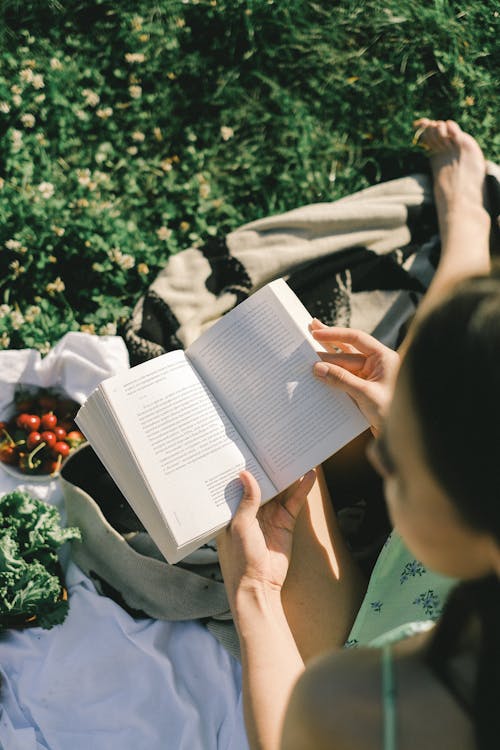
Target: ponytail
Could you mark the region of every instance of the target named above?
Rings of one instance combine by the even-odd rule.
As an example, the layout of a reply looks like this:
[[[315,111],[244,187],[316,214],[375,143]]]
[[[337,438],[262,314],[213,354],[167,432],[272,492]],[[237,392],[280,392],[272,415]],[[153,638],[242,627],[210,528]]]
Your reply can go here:
[[[478,750],[498,750],[500,738],[500,579],[493,575],[481,579],[468,581],[461,584],[452,592],[426,652],[426,661],[433,672],[471,713],[474,724],[476,740]],[[477,672],[471,695],[462,695],[457,687],[451,673],[451,661],[454,656],[462,651],[470,629],[476,633],[477,624],[478,638],[474,638],[472,649],[476,652]]]

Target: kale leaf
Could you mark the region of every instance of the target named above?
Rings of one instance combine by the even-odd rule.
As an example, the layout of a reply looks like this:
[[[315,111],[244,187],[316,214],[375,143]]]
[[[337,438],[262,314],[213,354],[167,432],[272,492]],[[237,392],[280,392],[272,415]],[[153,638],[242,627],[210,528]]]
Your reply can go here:
[[[63,622],[68,610],[68,602],[64,589],[57,551],[66,541],[81,538],[78,528],[62,528],[60,515],[57,509],[17,489],[0,498],[0,629],[26,623],[34,623],[46,629]]]

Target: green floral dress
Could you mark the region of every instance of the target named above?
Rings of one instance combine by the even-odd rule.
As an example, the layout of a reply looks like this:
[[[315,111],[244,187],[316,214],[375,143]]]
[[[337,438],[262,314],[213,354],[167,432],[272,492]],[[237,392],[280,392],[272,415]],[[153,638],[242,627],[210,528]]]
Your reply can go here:
[[[374,567],[365,596],[345,646],[372,645],[375,639],[384,640],[389,634],[394,635],[396,630],[401,638],[426,630],[440,616],[447,596],[457,581],[429,571],[411,555],[396,532],[392,532],[385,544]]]

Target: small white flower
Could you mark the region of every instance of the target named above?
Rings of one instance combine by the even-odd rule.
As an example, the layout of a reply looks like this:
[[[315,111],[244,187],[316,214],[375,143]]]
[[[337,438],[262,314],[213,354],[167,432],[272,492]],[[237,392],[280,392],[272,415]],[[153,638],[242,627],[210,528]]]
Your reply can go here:
[[[125,270],[129,270],[134,267],[135,263],[135,261],[134,257],[128,254],[123,254],[120,262],[120,266]]]
[[[45,289],[50,296],[52,296],[56,293],[62,293],[65,289],[65,284],[59,276],[52,282],[50,282],[46,285]]]
[[[145,57],[144,53],[126,53],[125,56],[125,60],[129,63],[142,63],[145,61]]]
[[[117,329],[116,323],[112,322],[109,322],[101,327],[99,330],[100,335],[107,335],[112,336],[116,335]]]
[[[35,124],[35,117],[30,113],[26,113],[22,115],[21,116],[21,121],[23,125],[27,128],[33,128]]]
[[[77,170],[78,181],[80,185],[84,186],[88,186],[91,181],[91,175],[90,171],[88,168],[84,169]]]
[[[220,130],[221,136],[224,141],[228,141],[230,139],[234,136],[234,131],[231,127],[225,126],[221,126]]]
[[[104,107],[106,108],[101,108],[96,111],[97,116],[102,119],[106,119],[110,118],[113,114],[113,109],[110,107]]]
[[[0,113],[7,114],[10,112],[10,106],[7,102],[3,101],[1,102],[0,103]]]
[[[38,104],[40,104],[44,102],[46,98],[46,97],[45,93],[38,94],[40,95],[35,96],[35,102]]]
[[[43,76],[40,74],[35,74],[33,77],[31,82],[33,87],[38,90],[44,88],[45,85]]]
[[[61,62],[58,58],[53,57],[50,61],[50,66],[52,70],[58,70],[62,69],[63,66]]]
[[[138,85],[133,85],[129,86],[129,93],[132,99],[139,99],[142,95],[142,87]]]
[[[8,349],[8,348],[10,344],[10,338],[6,332],[3,332],[1,336],[0,337],[0,346],[4,349]]]
[[[0,319],[5,317],[5,316],[10,314],[12,310],[11,306],[7,304],[1,304],[0,307]]]
[[[29,305],[25,312],[24,318],[27,323],[33,323],[41,312],[41,308],[37,305]]]
[[[97,93],[90,89],[83,89],[81,93],[84,98],[87,105],[94,107],[100,102],[100,97]]]
[[[109,253],[110,259],[114,261],[120,267],[125,270],[129,270],[134,267],[135,263],[134,257],[128,254],[123,254],[119,248],[113,248]]]
[[[25,321],[24,317],[20,311],[14,310],[11,314],[11,323],[13,330],[19,330]]]
[[[48,200],[54,195],[55,189],[53,184],[49,182],[43,181],[38,185],[38,189],[44,199]]]
[[[17,108],[21,107],[23,101],[21,95],[15,94],[14,94],[12,98],[12,103],[13,101],[14,106],[19,107]]]
[[[132,139],[135,141],[139,142],[143,142],[145,139],[145,135],[143,132],[139,131],[134,131],[132,134]]]
[[[27,83],[31,83],[33,81],[34,75],[33,70],[30,68],[26,68],[20,71],[20,78],[23,82]]]
[[[131,146],[126,149],[127,153],[133,156],[135,156],[138,152],[138,148],[135,146]]]
[[[172,230],[164,226],[163,226],[156,230],[156,233],[159,240],[164,241],[168,240],[171,236],[172,234]]]
[[[0,177],[0,190],[3,190],[5,184],[5,180],[4,179]]]
[[[8,249],[15,251],[19,250],[23,244],[19,241],[14,239],[10,239],[5,242],[5,247]]]

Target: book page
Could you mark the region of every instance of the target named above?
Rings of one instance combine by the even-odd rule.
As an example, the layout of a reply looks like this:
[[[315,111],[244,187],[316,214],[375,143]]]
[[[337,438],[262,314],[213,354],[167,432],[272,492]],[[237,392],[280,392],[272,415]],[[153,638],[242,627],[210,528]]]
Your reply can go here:
[[[219,528],[230,520],[241,497],[242,489],[238,474],[245,467],[257,475],[267,500],[275,494],[276,490],[224,411],[181,351],[177,351],[158,357],[104,382],[102,386],[107,402],[111,405],[138,464],[162,513],[168,520],[171,531],[179,547],[197,537],[206,536],[207,530]]]
[[[275,485],[281,490],[312,467],[317,465],[368,427],[366,421],[348,396],[332,389],[313,376],[312,366],[320,358],[315,350],[321,348],[310,335],[308,328],[311,317],[285,282],[280,280],[263,288],[239,305],[199,338],[186,352],[235,423]]]

